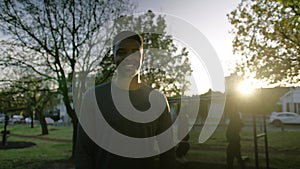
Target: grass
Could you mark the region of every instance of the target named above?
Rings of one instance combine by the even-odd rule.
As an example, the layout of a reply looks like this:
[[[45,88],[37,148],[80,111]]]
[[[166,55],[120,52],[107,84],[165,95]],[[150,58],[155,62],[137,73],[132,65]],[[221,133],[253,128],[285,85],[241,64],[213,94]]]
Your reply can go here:
[[[300,130],[296,131],[269,131],[268,134],[269,163],[271,168],[282,169],[288,168],[291,169],[300,169],[300,160],[299,156],[300,152]],[[204,143],[200,144],[197,141],[200,131],[194,130],[191,133],[191,139],[192,143],[191,148],[187,155],[188,160],[197,161],[208,163],[226,163],[226,150],[227,142],[225,136],[225,129],[218,129],[211,137],[211,138]],[[255,166],[254,144],[252,131],[242,131],[241,135],[242,141],[241,140],[242,149],[241,151],[243,156],[248,156],[250,159],[246,166]],[[264,139],[258,139],[259,165],[261,168],[266,166]]]
[[[16,125],[8,127],[9,131],[14,134],[20,134],[34,136],[39,136],[36,138],[23,138],[11,136],[8,139],[8,141],[24,141],[33,142],[37,145],[29,148],[20,149],[0,150],[0,169],[43,169],[46,167],[45,164],[50,164],[54,161],[63,160],[70,158],[71,152],[71,143],[65,143],[49,141],[45,140],[37,139],[39,137],[66,139],[71,139],[72,133],[72,127],[61,127],[49,126],[49,135],[45,136],[40,135],[41,131],[40,127],[36,126],[35,128],[31,128],[26,125]]]
[[[9,126],[9,130],[11,133],[18,134],[22,134],[36,136],[44,137],[49,138],[69,139],[71,140],[73,132],[72,134],[73,129],[72,126],[48,126],[48,128],[49,134],[47,135],[42,136],[41,133],[41,127],[39,126],[35,126],[34,128],[30,128],[30,126],[28,125],[11,125]]]
[[[8,141],[25,141],[34,142],[36,146],[22,149],[4,150],[0,150],[0,169],[50,169],[49,166],[53,165],[54,162],[67,160],[71,155],[71,142],[57,142],[37,139],[41,137],[46,138],[55,138],[67,140],[71,140],[72,136],[72,126],[49,126],[49,135],[43,136],[40,135],[41,131],[40,126],[36,126],[34,129],[26,125],[10,125],[8,128],[12,134],[21,134],[31,136],[36,136],[33,138],[9,136]],[[287,168],[292,169],[300,169],[300,160],[299,156],[300,152],[300,146],[299,142],[300,138],[300,131],[271,131],[268,133],[269,145],[270,168],[283,169]],[[218,129],[212,136],[211,138],[204,143],[200,144],[197,141],[200,131],[196,130],[192,130],[190,139],[191,143],[191,148],[186,157],[189,161],[198,161],[206,163],[210,163],[225,164],[226,158],[226,154],[225,154],[227,143],[225,139],[225,129]],[[242,154],[250,157],[250,160],[246,166],[255,166],[254,149],[252,131],[244,131],[241,133],[242,137]],[[259,163],[261,167],[265,167],[264,146],[263,139],[259,139],[258,143],[259,147],[259,156],[260,160]],[[63,168],[57,167],[61,169],[70,169],[68,168]],[[1,125],[0,130],[4,130]]]

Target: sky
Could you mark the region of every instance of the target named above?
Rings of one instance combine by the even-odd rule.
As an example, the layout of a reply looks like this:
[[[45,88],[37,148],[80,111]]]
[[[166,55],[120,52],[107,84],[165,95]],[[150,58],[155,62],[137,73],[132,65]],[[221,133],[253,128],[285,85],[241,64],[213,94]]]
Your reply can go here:
[[[160,13],[170,15],[174,17],[177,17],[185,22],[184,24],[192,26],[204,35],[212,47],[214,49],[222,67],[222,76],[229,76],[234,68],[234,64],[238,57],[233,55],[232,50],[232,43],[233,35],[229,33],[231,26],[226,15],[236,8],[240,0],[176,0],[129,0],[137,4],[136,12],[145,12],[149,10]],[[195,77],[195,81],[196,87],[192,87],[190,94],[200,94],[205,92],[211,88],[217,91],[225,91],[224,87],[218,85],[214,86],[211,79],[214,78],[205,67],[206,63],[202,61],[202,62],[196,59],[197,51],[195,52],[191,52],[191,58],[193,72],[192,76]],[[182,30],[184,33],[188,34],[188,31]],[[4,37],[1,34],[0,37]]]
[[[228,20],[226,15],[236,8],[240,1],[238,0],[196,0],[191,0],[130,0],[133,2],[137,3],[137,12],[145,12],[148,10],[155,12],[163,13],[181,18],[182,19],[189,24],[190,24],[200,31],[207,39],[214,49],[221,64],[224,72],[224,76],[229,76],[232,71],[233,71],[235,62],[238,58],[237,56],[233,55],[232,48],[232,41],[234,36],[229,33],[231,26]],[[202,77],[197,81],[201,81],[204,85],[203,81],[207,82],[205,86],[201,85],[197,92],[203,93],[204,92],[211,88],[209,81],[209,77],[204,77],[206,76],[202,73],[206,71],[201,68],[198,70],[194,70],[197,77]],[[218,87],[214,90],[223,91],[222,87]]]

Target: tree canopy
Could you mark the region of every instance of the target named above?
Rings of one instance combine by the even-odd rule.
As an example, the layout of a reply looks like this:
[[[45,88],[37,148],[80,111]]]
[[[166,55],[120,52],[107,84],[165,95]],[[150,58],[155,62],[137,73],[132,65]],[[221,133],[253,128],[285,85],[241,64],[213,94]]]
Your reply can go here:
[[[288,84],[297,84],[300,80],[299,74],[300,72],[300,15],[300,1],[292,0],[243,0],[234,11],[228,14],[228,18],[233,27],[232,33],[234,34],[233,47],[235,53],[243,56],[242,61],[238,63],[236,71],[243,74],[245,76],[250,73],[254,74],[255,78],[263,80],[271,84],[285,85]]]

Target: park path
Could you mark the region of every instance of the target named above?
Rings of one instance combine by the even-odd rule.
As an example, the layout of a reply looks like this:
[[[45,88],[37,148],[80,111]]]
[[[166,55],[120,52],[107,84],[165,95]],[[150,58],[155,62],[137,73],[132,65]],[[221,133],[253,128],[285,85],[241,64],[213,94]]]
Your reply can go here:
[[[42,135],[29,135],[17,134],[11,133],[10,136],[18,137],[27,138],[32,138],[42,140],[54,142],[67,143],[72,142],[72,140],[66,139],[52,138],[46,137]]]

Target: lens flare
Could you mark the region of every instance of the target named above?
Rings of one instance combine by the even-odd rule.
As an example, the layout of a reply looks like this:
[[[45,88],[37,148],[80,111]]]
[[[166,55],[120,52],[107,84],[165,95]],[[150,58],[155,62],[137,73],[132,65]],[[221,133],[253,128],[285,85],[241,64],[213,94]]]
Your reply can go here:
[[[240,93],[247,95],[251,94],[255,88],[255,87],[252,81],[248,80],[243,80],[245,81],[242,81],[239,85],[238,89]]]

